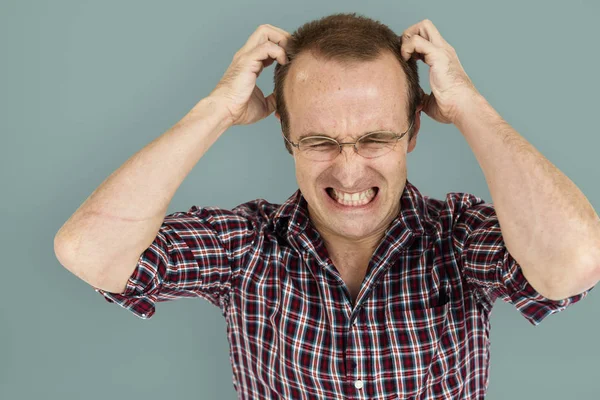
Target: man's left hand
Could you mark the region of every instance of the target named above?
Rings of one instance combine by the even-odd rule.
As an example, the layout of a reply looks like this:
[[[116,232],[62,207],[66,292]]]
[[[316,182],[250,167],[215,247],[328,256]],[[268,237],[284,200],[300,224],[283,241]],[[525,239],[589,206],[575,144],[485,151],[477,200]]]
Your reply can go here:
[[[453,47],[442,37],[437,29],[430,20],[426,19],[404,30],[402,37],[401,54],[405,61],[413,57],[422,60],[430,66],[429,76],[432,93],[428,95],[421,90],[423,98],[423,109],[428,116],[441,123],[454,123],[459,115],[467,105],[467,101],[472,99],[478,92],[464,70]]]

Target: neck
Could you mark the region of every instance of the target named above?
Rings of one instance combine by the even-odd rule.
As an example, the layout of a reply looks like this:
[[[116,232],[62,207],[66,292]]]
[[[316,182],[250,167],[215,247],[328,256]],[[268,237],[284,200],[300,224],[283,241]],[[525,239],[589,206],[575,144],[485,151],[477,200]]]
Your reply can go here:
[[[373,254],[383,237],[383,232],[377,235],[372,237],[361,239],[344,238],[328,232],[320,232],[330,257],[334,263],[338,262],[340,265],[342,262],[346,265],[353,265],[356,267],[364,266],[365,269]]]

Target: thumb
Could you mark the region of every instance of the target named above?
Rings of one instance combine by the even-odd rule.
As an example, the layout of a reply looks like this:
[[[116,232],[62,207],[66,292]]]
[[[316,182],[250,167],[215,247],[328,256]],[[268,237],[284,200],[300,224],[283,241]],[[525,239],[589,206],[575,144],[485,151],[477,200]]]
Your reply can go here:
[[[423,107],[423,111],[430,117],[434,119],[439,121],[438,111],[437,107],[437,103],[435,97],[433,93],[429,94],[423,93],[423,99],[422,103]]]
[[[275,92],[274,92],[265,98],[267,106],[267,115],[269,115],[275,111],[276,107],[276,101]]]
[[[434,92],[424,95],[423,106],[423,111],[430,117],[436,121],[442,123],[447,124],[451,122],[442,112],[439,106],[435,97]]]

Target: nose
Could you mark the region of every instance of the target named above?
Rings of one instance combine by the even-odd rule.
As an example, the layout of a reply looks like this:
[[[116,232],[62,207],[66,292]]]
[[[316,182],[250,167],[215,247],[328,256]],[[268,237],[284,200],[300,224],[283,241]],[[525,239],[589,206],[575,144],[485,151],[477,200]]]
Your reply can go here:
[[[348,143],[343,143],[345,144],[340,144],[342,150],[342,154],[346,159],[346,161],[348,157],[348,153],[355,156],[360,156],[358,153],[357,149],[356,144]],[[335,158],[341,158],[339,154],[338,153],[338,157]],[[344,150],[347,148],[347,151]]]
[[[365,175],[364,171],[368,162],[368,160],[359,155],[352,144],[342,145],[342,154],[338,154],[335,159],[331,163],[331,174],[333,178],[339,182],[342,187],[357,187],[357,181],[362,180]]]

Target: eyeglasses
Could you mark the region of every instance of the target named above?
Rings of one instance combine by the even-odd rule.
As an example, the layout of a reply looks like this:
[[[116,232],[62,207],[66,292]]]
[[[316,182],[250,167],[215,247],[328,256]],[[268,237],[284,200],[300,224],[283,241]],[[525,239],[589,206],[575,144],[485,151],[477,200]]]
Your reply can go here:
[[[342,151],[342,146],[347,145],[353,145],[355,152],[361,156],[370,159],[379,157],[388,153],[394,149],[397,142],[405,136],[412,128],[413,122],[406,131],[399,135],[395,133],[385,131],[369,133],[361,137],[355,142],[341,143],[332,138],[324,136],[312,136],[303,138],[297,143],[292,142],[283,135],[284,139],[293,146],[305,157],[313,161],[330,161],[337,157]]]

